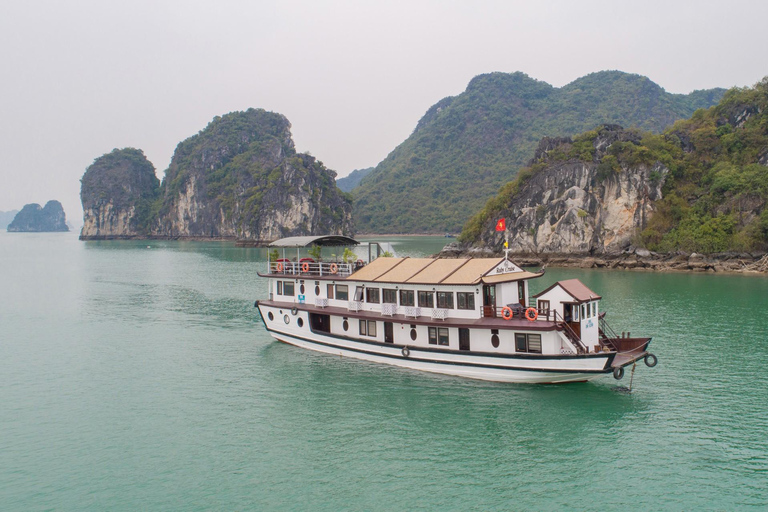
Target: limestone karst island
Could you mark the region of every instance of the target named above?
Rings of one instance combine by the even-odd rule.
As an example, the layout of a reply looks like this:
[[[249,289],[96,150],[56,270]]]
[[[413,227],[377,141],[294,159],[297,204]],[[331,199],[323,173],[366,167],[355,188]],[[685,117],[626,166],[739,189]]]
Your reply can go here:
[[[66,215],[60,202],[55,200],[50,200],[42,208],[39,204],[33,203],[25,205],[15,216],[7,227],[7,232],[68,232],[69,228],[66,221]]]

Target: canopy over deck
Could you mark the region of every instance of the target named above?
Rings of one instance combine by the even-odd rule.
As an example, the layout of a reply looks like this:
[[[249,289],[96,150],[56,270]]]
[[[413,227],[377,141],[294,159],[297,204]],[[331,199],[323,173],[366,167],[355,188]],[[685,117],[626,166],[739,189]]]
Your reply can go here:
[[[356,239],[341,235],[324,235],[322,236],[305,236],[289,237],[277,240],[269,244],[270,247],[309,247],[313,245],[322,246],[353,246],[361,244]]]

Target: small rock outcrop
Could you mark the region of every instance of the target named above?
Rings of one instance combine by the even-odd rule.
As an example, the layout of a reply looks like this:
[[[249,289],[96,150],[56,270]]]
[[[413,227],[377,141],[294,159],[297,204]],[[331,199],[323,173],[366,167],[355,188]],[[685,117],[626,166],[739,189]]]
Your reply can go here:
[[[84,223],[80,236],[81,240],[104,239],[124,239],[148,235],[151,229],[153,204],[159,196],[159,181],[155,174],[155,168],[146,158],[142,151],[134,148],[116,149],[96,159],[92,165],[88,167],[81,181],[81,197],[84,213]]]
[[[65,232],[69,231],[64,210],[60,202],[55,200],[51,200],[43,207],[35,203],[25,205],[18,213],[13,220],[7,227],[7,232]]]

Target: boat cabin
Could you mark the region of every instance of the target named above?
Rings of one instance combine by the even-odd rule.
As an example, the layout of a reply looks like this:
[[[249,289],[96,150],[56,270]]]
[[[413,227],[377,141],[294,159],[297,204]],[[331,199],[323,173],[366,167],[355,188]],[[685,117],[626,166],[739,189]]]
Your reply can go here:
[[[599,340],[598,301],[602,298],[587,287],[576,278],[558,282],[533,297],[536,301],[536,306],[541,314],[552,315],[555,320],[564,322],[587,347],[597,345]]]

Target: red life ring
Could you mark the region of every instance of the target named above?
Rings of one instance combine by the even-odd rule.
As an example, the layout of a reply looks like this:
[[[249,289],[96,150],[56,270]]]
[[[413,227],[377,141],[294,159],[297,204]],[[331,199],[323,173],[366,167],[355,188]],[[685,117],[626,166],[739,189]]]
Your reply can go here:
[[[530,308],[526,309],[525,314],[526,319],[530,321],[535,321],[538,317],[538,311],[534,308]]]
[[[276,268],[278,273],[283,271],[283,266],[282,262],[278,262]]]
[[[302,268],[302,272],[306,272],[305,273],[309,271],[309,264],[308,262],[304,262],[302,265],[301,270]]]
[[[501,311],[501,315],[504,320],[511,320],[513,316],[513,312],[511,308],[509,307],[504,307]]]
[[[330,272],[333,274],[337,274],[338,270],[338,267],[336,263],[332,263],[330,266]]]

